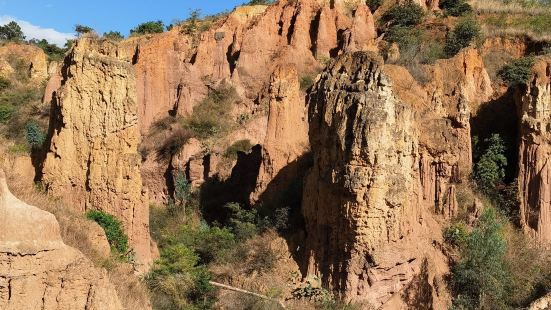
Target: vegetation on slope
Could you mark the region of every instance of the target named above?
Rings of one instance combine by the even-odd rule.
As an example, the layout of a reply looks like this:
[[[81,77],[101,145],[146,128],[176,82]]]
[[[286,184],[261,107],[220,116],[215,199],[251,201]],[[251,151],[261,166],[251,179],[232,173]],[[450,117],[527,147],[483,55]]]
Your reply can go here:
[[[476,190],[468,195],[478,195],[484,203],[484,207],[479,218],[473,219],[465,209],[444,232],[444,237],[448,244],[456,251],[459,257],[452,267],[451,278],[451,286],[454,296],[452,309],[513,309],[526,306],[532,301],[551,289],[551,256],[545,251],[538,250],[537,246],[514,225],[517,221],[515,214],[518,209],[515,180],[506,185],[507,153],[509,152],[501,135],[493,133],[480,144],[476,143],[473,148],[475,163],[473,171],[473,184],[469,185]],[[464,198],[458,199],[461,208],[469,207]]]

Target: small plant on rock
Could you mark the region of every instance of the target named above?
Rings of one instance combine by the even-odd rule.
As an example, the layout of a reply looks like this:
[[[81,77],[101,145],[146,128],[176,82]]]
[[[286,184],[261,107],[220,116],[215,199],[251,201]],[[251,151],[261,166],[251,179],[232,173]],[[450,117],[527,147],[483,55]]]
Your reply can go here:
[[[128,238],[124,231],[122,227],[122,223],[116,218],[114,216],[99,210],[92,210],[88,211],[86,215],[88,219],[92,220],[99,224],[104,230],[106,234],[109,243],[111,247],[112,252],[124,255],[128,254]]]

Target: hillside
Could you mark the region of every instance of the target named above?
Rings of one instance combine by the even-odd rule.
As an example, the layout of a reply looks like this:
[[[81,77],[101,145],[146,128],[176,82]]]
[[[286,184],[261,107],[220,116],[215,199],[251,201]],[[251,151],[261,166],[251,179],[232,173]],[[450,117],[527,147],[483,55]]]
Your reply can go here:
[[[63,51],[45,43],[3,40],[0,46],[0,161],[7,176],[7,185],[0,171],[0,237],[0,308],[88,309],[547,309],[551,292],[551,210],[549,181],[551,82],[550,6],[546,3],[439,1],[280,0],[273,3],[255,1],[220,15],[201,17],[196,14],[165,29],[154,22],[139,24],[128,38],[81,28],[77,39]],[[39,208],[28,206],[9,193],[8,184],[16,196]]]

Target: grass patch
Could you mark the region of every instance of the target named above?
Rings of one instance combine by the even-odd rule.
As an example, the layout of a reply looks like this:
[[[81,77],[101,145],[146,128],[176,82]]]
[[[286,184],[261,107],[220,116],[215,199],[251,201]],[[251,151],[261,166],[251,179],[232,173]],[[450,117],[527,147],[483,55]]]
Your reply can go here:
[[[231,113],[232,109],[232,104],[238,100],[238,95],[233,87],[220,87],[220,88],[212,90],[207,97],[200,102],[196,107],[194,107],[192,115],[185,121],[184,126],[193,133],[194,136],[200,139],[222,136],[232,129],[233,122]]]

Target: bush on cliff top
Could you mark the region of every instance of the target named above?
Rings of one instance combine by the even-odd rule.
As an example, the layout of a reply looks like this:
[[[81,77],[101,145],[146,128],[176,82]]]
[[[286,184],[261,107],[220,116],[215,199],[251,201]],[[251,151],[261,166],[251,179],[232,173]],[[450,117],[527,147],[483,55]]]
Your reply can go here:
[[[464,0],[442,0],[444,1],[440,1],[439,5],[444,11],[446,15],[455,16],[461,16],[466,14],[472,12],[472,8],[469,3],[468,3]]]
[[[106,213],[102,211],[92,210],[88,211],[86,215],[88,219],[92,220],[99,224],[104,230],[106,234],[109,243],[111,247],[112,252],[118,253],[124,255],[128,253],[128,237],[124,232],[122,227],[122,223],[112,215]]]
[[[511,86],[525,83],[529,79],[531,75],[531,69],[534,64],[535,60],[533,57],[525,57],[513,60],[512,62],[501,69],[498,74],[501,78]]]
[[[393,6],[392,8],[383,14],[380,21],[387,23],[392,27],[394,26],[398,26],[413,27],[420,24],[423,20],[425,15],[423,8],[417,4],[412,1],[408,1],[402,4]]]
[[[130,34],[133,35],[138,35],[151,34],[160,33],[164,32],[165,27],[163,22],[159,20],[157,21],[150,21],[140,24],[133,29],[130,30]]]
[[[462,49],[469,46],[471,43],[480,38],[481,34],[481,30],[480,26],[474,19],[470,18],[465,18],[460,20],[453,30],[447,36],[444,50],[449,57],[451,57],[455,55]]]

